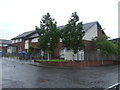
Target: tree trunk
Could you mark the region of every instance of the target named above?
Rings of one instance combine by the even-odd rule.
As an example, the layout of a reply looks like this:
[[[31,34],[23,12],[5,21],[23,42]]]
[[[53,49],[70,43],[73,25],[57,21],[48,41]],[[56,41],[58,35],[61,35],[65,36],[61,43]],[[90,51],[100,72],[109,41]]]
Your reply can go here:
[[[44,59],[44,51],[41,50],[41,59]]]
[[[77,53],[77,60],[79,60],[79,50]]]
[[[75,56],[73,52],[73,60],[72,61],[76,60],[75,59]]]
[[[43,54],[43,59],[45,59],[45,58],[46,53],[44,49]]]
[[[50,59],[49,51],[48,53],[48,61],[50,60],[49,57]]]

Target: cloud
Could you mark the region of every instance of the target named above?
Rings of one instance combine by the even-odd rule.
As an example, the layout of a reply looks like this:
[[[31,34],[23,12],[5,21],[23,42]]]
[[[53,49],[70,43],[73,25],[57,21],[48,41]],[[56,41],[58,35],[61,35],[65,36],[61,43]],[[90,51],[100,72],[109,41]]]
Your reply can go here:
[[[1,10],[0,19],[0,29],[1,33],[5,33],[1,35],[3,36],[2,37],[4,37],[8,39],[26,31],[30,31],[30,30],[34,29],[34,26],[39,26],[39,23],[43,15],[44,15],[48,12],[50,13],[52,18],[54,18],[57,22],[58,26],[63,25],[65,25],[68,21],[70,17],[72,12],[77,12],[80,18],[80,21],[84,21],[82,22],[85,23],[95,21],[99,21],[103,28],[106,28],[106,34],[108,34],[112,37],[117,37],[111,33],[116,33],[117,28],[117,22],[116,22],[118,18],[117,13],[118,9],[117,4],[118,6],[118,0],[0,0],[0,12]],[[9,35],[9,37],[4,34],[10,34],[7,32],[14,32],[14,34]],[[23,27],[26,25],[26,28]],[[1,36],[0,37],[1,38]]]

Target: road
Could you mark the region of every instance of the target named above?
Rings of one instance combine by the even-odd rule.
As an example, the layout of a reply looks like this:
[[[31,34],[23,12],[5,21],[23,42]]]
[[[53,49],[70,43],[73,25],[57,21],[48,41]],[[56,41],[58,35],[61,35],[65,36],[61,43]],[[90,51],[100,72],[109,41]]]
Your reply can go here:
[[[74,67],[49,67],[41,66],[41,67],[30,65],[25,63],[21,63],[21,61],[17,61],[17,62],[13,60],[9,60],[9,59],[4,58],[0,60],[2,60],[2,63],[0,63],[0,67],[2,64],[2,87],[5,88],[105,88],[109,86],[118,82],[118,66],[116,65],[110,66],[92,67],[72,68]]]

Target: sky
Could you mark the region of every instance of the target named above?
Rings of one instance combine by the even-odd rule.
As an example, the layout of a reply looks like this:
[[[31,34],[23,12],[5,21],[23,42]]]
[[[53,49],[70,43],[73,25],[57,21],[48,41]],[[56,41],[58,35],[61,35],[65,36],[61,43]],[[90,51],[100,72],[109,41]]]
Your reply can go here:
[[[51,17],[55,19],[56,22],[57,20],[57,26],[59,26],[67,24],[73,12],[77,12],[77,14],[79,17],[80,22],[86,23],[91,22],[98,21],[101,25],[103,29],[105,28],[104,32],[112,39],[113,38],[117,38],[118,36],[118,4],[119,0],[0,0],[0,39],[6,39],[10,40],[12,38],[18,35],[24,33],[22,32],[30,31],[35,29],[35,26],[39,26],[40,25],[40,21],[42,18],[46,13],[50,13]]]

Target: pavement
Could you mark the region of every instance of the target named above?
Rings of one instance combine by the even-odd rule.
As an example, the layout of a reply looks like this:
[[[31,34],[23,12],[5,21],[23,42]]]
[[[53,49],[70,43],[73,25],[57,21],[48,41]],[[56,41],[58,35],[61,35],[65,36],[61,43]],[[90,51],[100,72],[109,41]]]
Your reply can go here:
[[[13,58],[3,57],[0,59],[4,59],[16,62],[24,64],[27,64],[36,66],[43,67],[44,66],[45,67],[49,67],[47,65],[36,62],[35,62],[32,60],[21,60],[17,58]]]

